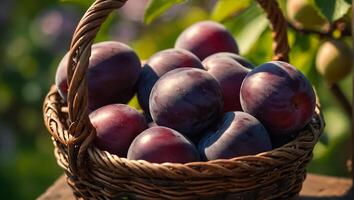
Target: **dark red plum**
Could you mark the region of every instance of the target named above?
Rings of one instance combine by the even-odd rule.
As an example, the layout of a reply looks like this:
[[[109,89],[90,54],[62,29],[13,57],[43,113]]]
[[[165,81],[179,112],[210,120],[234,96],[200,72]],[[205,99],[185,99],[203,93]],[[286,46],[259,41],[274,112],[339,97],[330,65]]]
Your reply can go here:
[[[149,99],[151,91],[154,85],[160,77],[169,71],[179,68],[184,67],[190,67],[203,69],[201,62],[195,55],[188,51],[183,49],[168,49],[159,52],[153,55],[143,66],[142,72],[139,79],[137,95],[138,97],[139,103],[143,110],[149,115]]]
[[[121,157],[126,157],[130,145],[136,136],[147,128],[147,124],[145,119],[143,115],[139,113],[136,109],[124,104],[110,104],[102,107],[94,111],[90,115],[90,119],[92,123],[95,128],[97,134],[94,143],[99,149],[104,150]]]
[[[185,137],[180,133],[172,129],[165,127],[160,126],[156,126],[146,130],[137,136],[132,143],[129,149],[128,154],[128,159],[133,160],[145,160],[154,163],[162,163],[166,162],[175,163],[185,163],[192,162],[200,160],[198,151],[194,145]]]
[[[203,130],[207,128],[218,120],[222,116],[223,102],[221,89],[217,81],[207,72],[203,70],[194,68],[180,68],[171,71],[162,76],[153,87],[150,97],[150,107],[151,115],[156,124],[174,129],[191,138],[198,135]]]
[[[122,43],[109,41],[98,43],[93,45],[87,73],[88,86],[89,108],[90,110],[94,110],[102,106],[115,103],[127,103],[133,96],[136,91],[137,82],[141,72],[141,66],[140,61],[136,53],[129,47]],[[59,92],[65,101],[66,99],[68,87],[67,84],[67,71],[68,53],[61,61],[58,67],[56,75],[56,84]]]
[[[237,111],[235,112],[226,112],[223,118],[218,125],[215,131],[210,132],[203,136],[198,145],[198,149],[203,159],[207,160],[224,159],[228,159],[240,156],[252,155],[271,150],[272,148],[270,139],[268,134],[264,126],[254,117],[247,113]]]
[[[241,86],[240,97],[242,107],[244,111],[256,117],[267,129],[270,134],[281,135],[286,135],[297,131],[304,127],[311,119],[314,113],[316,102],[316,97],[311,84],[304,75],[293,66],[285,62],[277,61],[273,61],[261,65],[248,73]]]
[[[218,52],[220,53],[216,53],[209,56],[202,61],[202,63],[204,66],[208,65],[209,62],[212,61],[217,58],[229,58],[234,60],[238,62],[244,67],[248,68],[249,69],[254,69],[256,66],[248,60],[245,58],[237,54],[228,52]]]
[[[203,64],[208,73],[212,75],[219,83],[221,87],[224,101],[224,112],[233,111],[242,111],[240,100],[240,88],[243,80],[246,76],[250,69],[243,66],[238,62],[228,57],[209,57],[205,61],[204,59]]]
[[[229,52],[238,54],[239,52],[238,46],[233,36],[222,24],[212,21],[203,21],[194,24],[183,31],[178,37],[175,44],[175,48],[180,48],[188,50],[195,54],[200,60],[202,60],[210,55],[220,52]]]

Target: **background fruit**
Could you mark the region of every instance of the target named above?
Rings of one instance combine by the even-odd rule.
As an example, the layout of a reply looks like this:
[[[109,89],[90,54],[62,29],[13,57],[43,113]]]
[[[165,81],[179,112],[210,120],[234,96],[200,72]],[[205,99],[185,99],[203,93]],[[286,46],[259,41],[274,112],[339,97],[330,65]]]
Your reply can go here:
[[[201,62],[195,55],[188,51],[183,49],[168,49],[159,52],[153,55],[143,66],[141,75],[139,79],[137,95],[138,97],[139,103],[146,114],[149,114],[149,99],[151,91],[154,85],[159,78],[167,72],[177,68],[186,67],[191,67],[203,69]]]
[[[183,31],[176,40],[175,47],[185,49],[190,51],[196,55],[196,56],[202,60],[208,56],[218,52],[225,52],[240,53],[236,42],[232,35],[223,25],[216,22],[210,21],[203,21],[194,24]]]
[[[115,154],[121,157],[126,157],[129,147],[131,143],[137,135],[147,128],[147,124],[143,115],[133,108],[123,104],[113,104],[104,106],[96,110],[90,114],[90,119],[92,123],[96,130],[97,135],[94,141],[95,145],[102,150],[105,150],[113,154]]]
[[[224,101],[224,112],[233,111],[240,111],[242,110],[240,102],[240,89],[242,82],[244,78],[250,70],[242,65],[238,62],[230,57],[214,56],[212,55],[203,61],[203,64],[208,73],[212,75],[219,83],[221,87]]]
[[[270,134],[289,134],[297,131],[305,126],[310,120],[313,115],[316,103],[316,98],[311,84],[303,74],[290,64],[279,61],[273,61],[261,65],[248,73],[241,86],[240,95],[241,105],[244,111],[256,117],[267,129]]]
[[[89,109],[94,110],[102,106],[114,103],[127,103],[133,96],[136,91],[136,86],[141,70],[141,66],[139,58],[133,50],[125,44],[117,42],[110,41],[108,42],[102,42],[93,45],[87,73],[88,85]],[[68,54],[61,60],[56,73],[56,84],[60,94],[65,100],[67,95],[67,64]]]
[[[186,138],[183,135],[176,131],[166,127],[156,126],[146,130],[137,136],[132,143],[129,149],[128,154],[128,159],[133,160],[145,160],[154,163],[162,163],[166,162],[177,163],[184,163],[196,161],[199,161],[199,155],[197,150],[195,146]]]
[[[308,1],[310,0],[287,0],[286,11],[287,9],[287,15],[290,21],[301,28],[307,29],[310,30],[324,30],[326,27],[327,23],[325,19],[321,16],[320,15],[313,5]]]
[[[209,133],[203,137],[198,145],[198,149],[200,153],[205,160],[227,159],[239,156],[251,155],[271,150],[272,148],[270,139],[266,130],[264,126],[254,117],[247,113],[241,112],[227,112],[222,119],[219,124],[216,130]]]
[[[153,88],[150,97],[150,109],[151,115],[156,124],[174,129],[189,137],[193,137],[197,135],[203,130],[214,123],[221,115],[223,107],[223,102],[221,89],[218,83],[210,74],[203,70],[192,68],[180,68],[171,71],[162,76]]]
[[[352,50],[343,41],[337,40],[330,40],[323,43],[320,47],[317,54],[316,61],[316,68],[319,73],[324,77],[327,82],[331,83],[335,83],[339,81],[349,74],[352,69],[353,60],[352,57]]]

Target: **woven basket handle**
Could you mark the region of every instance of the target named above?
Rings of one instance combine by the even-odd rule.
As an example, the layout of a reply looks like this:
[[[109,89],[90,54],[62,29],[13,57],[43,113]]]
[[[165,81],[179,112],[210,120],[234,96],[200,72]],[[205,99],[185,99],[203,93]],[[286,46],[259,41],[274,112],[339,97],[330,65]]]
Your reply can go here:
[[[86,72],[89,62],[89,58],[91,54],[91,48],[94,39],[102,24],[113,10],[117,9],[123,6],[126,0],[96,0],[84,15],[79,23],[73,36],[69,52],[68,69],[68,84],[69,86],[67,99],[70,123],[69,132],[73,137],[68,140],[67,144],[69,159],[69,166],[73,174],[80,174],[84,175],[86,150],[91,143],[95,136],[95,131],[88,117],[88,90]],[[279,60],[288,61],[288,57],[289,49],[287,37],[287,24],[279,8],[278,3],[274,0],[256,0],[266,12],[271,25],[273,41],[273,49],[274,55],[273,60]]]
[[[95,37],[101,26],[111,12],[121,7],[125,4],[126,0],[96,0],[86,12],[77,26],[72,39],[69,52],[68,67],[67,71],[68,79],[68,92],[67,99],[69,119],[70,125],[68,133],[74,137],[69,139],[67,143],[70,169],[73,174],[81,173],[85,170],[84,162],[87,148],[94,138],[95,134],[95,130],[90,122],[88,114],[88,90],[86,74],[89,62],[89,58],[91,54],[91,47],[95,38]]]

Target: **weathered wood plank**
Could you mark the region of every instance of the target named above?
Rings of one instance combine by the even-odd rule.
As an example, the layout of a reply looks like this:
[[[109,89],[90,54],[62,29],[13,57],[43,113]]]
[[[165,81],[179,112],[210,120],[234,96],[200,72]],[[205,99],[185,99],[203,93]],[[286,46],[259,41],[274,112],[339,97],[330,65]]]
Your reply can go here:
[[[317,175],[309,173],[303,185],[303,188],[298,199],[299,200],[346,200],[353,199],[352,188],[352,181],[351,179],[326,176]],[[74,197],[69,187],[66,182],[66,178],[64,174],[58,178],[54,184],[48,188],[46,192],[39,197],[38,200],[74,200]]]
[[[303,185],[303,187],[300,193],[300,200],[313,200],[317,199],[330,200],[353,200],[353,194],[352,181],[351,179],[334,177],[317,175],[313,174],[308,174],[306,179]]]
[[[41,195],[41,196],[36,199],[38,200],[75,200],[75,199],[71,190],[70,186],[67,184],[66,180],[66,176],[67,175],[63,174],[53,183],[53,185],[48,188],[46,192]]]

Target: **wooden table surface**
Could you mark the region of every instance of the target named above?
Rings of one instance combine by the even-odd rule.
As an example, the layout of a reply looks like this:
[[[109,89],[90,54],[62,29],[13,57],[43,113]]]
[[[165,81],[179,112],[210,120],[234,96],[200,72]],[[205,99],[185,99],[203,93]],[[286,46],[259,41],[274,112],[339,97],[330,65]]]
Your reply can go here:
[[[300,193],[300,197],[296,200],[349,200],[353,199],[352,179],[325,176],[312,174],[308,174],[306,179],[303,185],[303,189]],[[46,192],[41,195],[37,200],[74,200],[74,197],[69,187],[66,182],[65,175],[62,175],[57,179],[53,185],[48,188]]]

